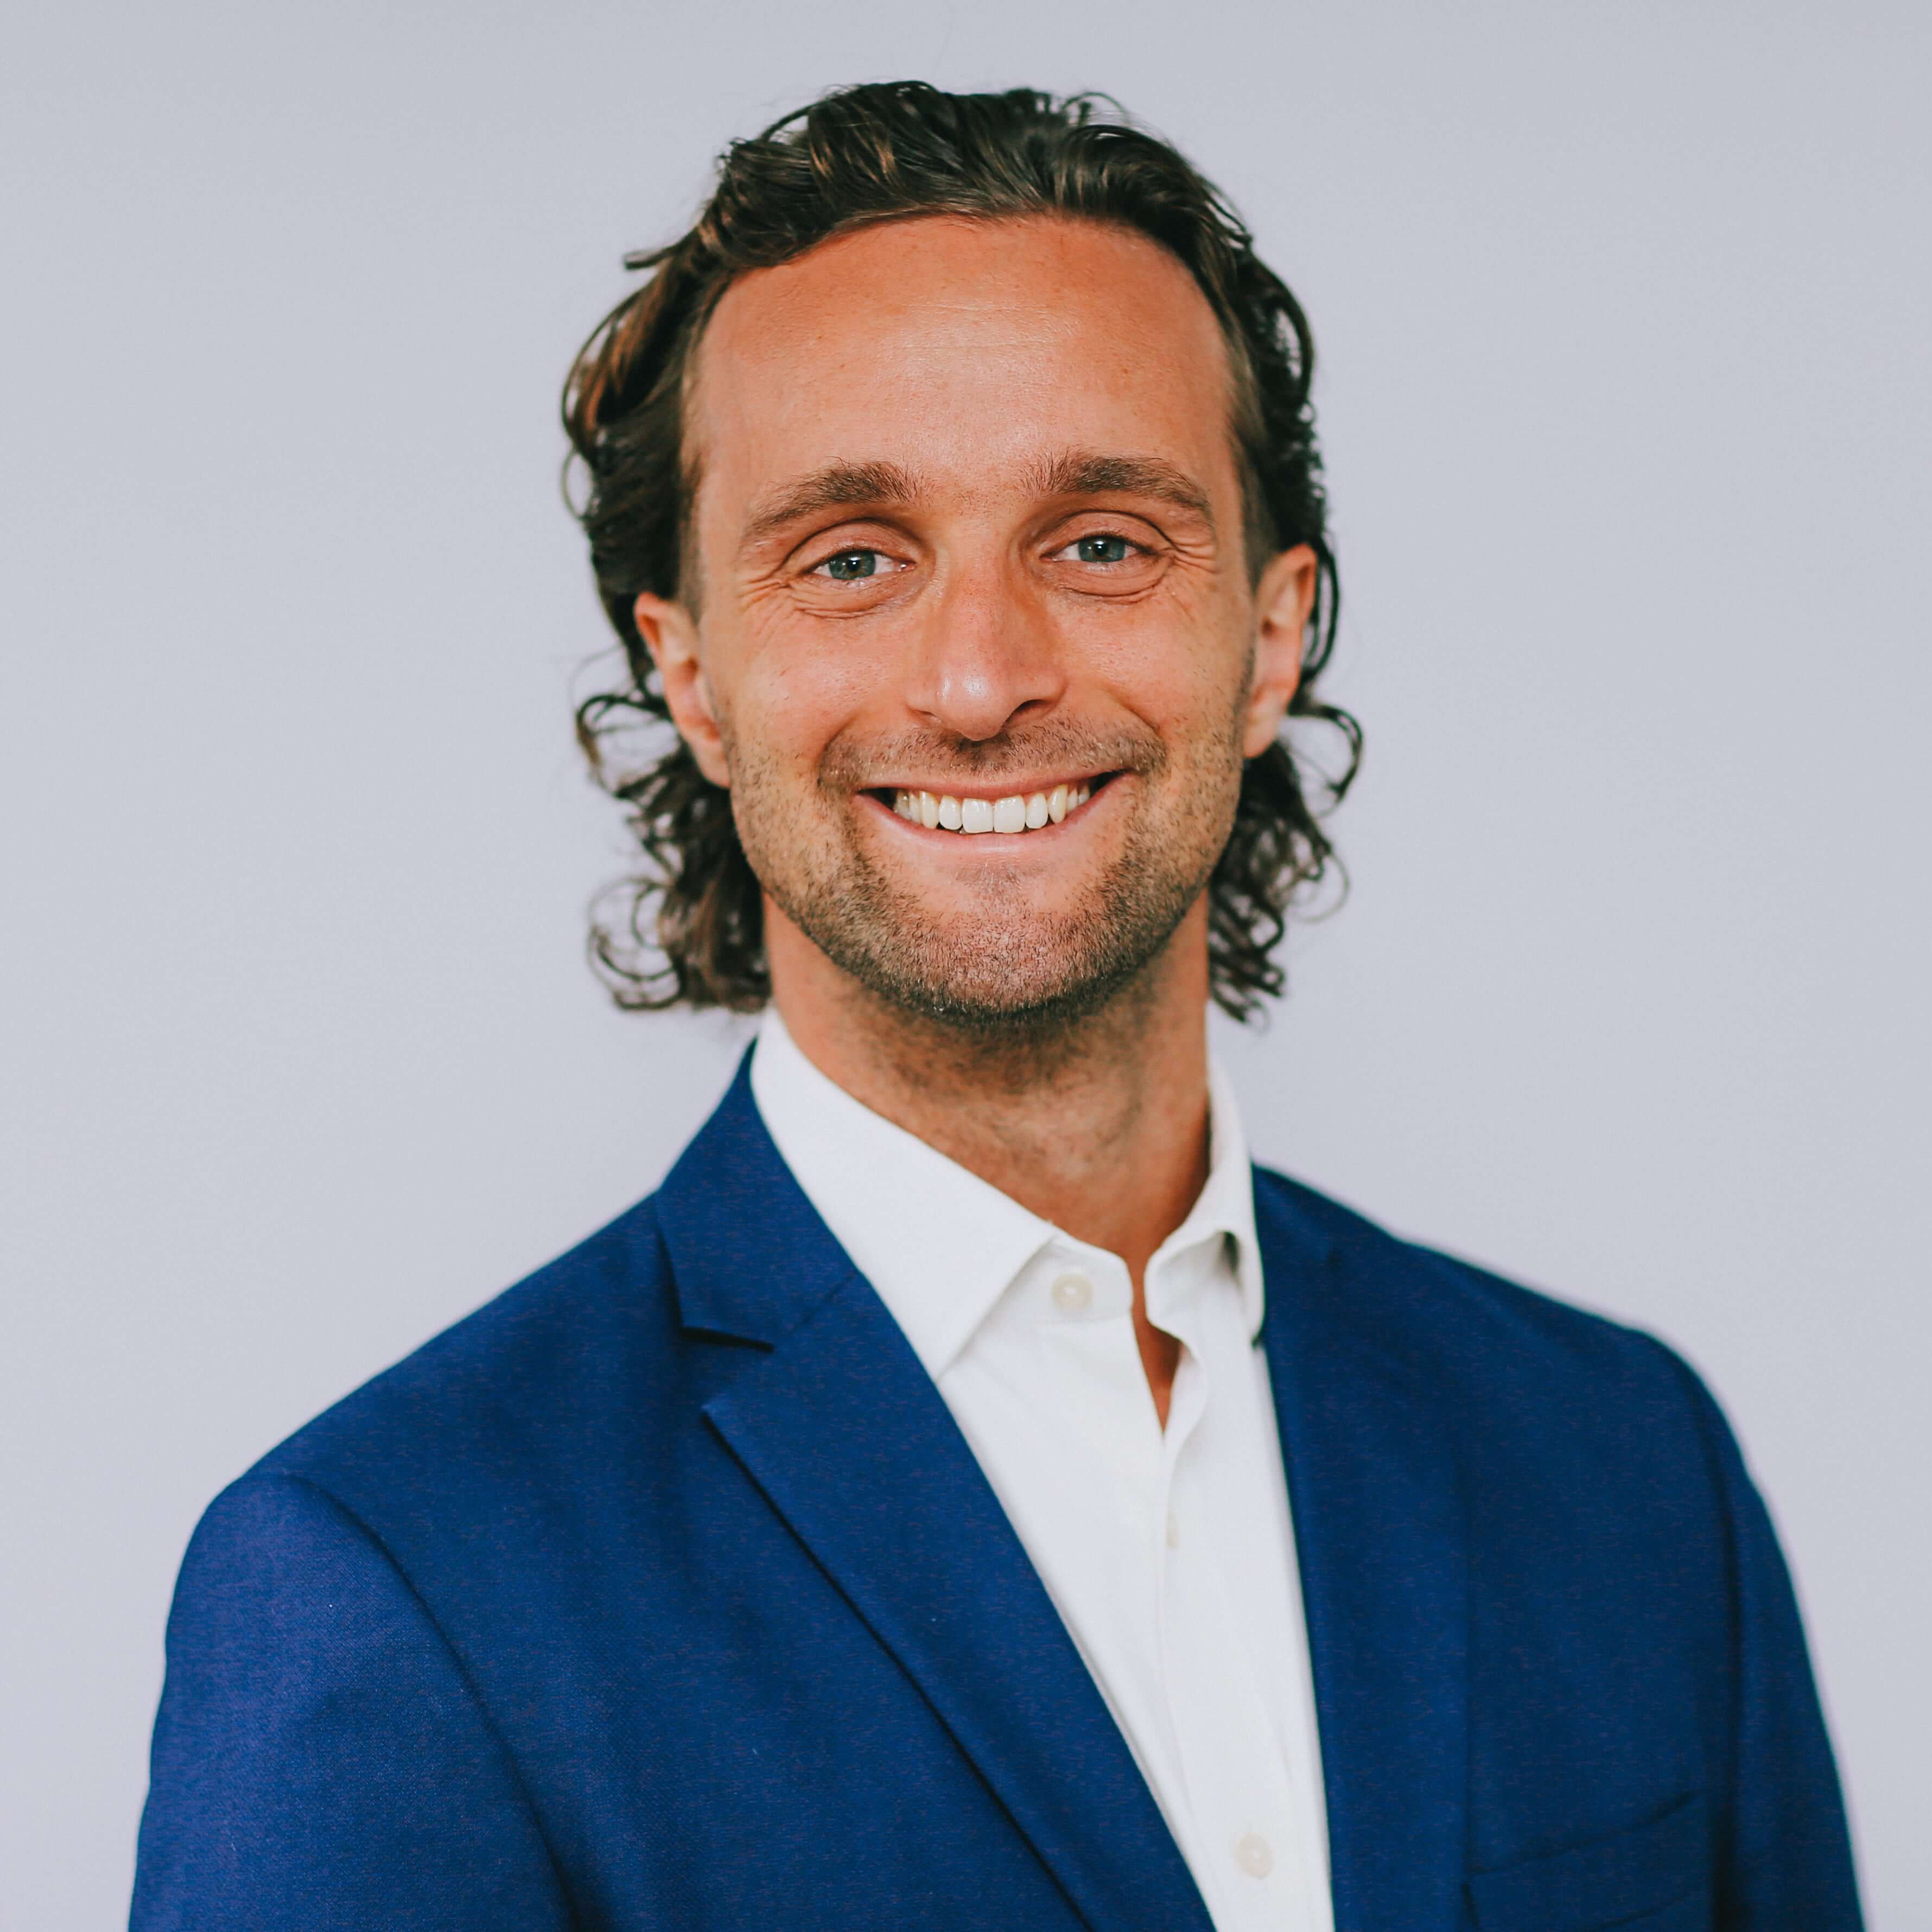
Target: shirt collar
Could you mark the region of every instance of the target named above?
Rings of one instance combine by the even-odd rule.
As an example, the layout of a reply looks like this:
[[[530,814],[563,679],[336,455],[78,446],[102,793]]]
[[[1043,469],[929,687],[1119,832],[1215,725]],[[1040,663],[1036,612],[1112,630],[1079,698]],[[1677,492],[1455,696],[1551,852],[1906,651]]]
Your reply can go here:
[[[1219,1061],[1210,1053],[1208,1066],[1210,1170],[1201,1192],[1180,1226],[1163,1243],[1148,1265],[1150,1282],[1166,1261],[1205,1241],[1226,1236],[1232,1242],[1234,1272],[1241,1294],[1244,1324],[1251,1342],[1259,1336],[1264,1310],[1263,1278],[1254,1212],[1252,1169],[1233,1088]]]
[[[1070,1238],[975,1174],[855,1100],[805,1057],[772,1006],[763,1016],[750,1074],[753,1099],[780,1154],[834,1237],[886,1304],[930,1376],[936,1379],[955,1360],[1016,1277],[1048,1244]],[[1162,1262],[1216,1237],[1230,1237],[1249,1336],[1259,1334],[1264,1304],[1249,1159],[1234,1095],[1221,1068],[1210,1060],[1210,1170],[1192,1210],[1150,1263],[1150,1277]]]

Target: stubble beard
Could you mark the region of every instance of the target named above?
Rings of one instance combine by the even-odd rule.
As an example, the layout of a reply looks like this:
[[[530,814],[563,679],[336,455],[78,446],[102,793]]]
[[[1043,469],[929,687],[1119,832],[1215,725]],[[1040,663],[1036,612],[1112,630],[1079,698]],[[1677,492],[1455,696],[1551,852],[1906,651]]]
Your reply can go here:
[[[912,739],[870,747],[833,744],[821,762],[810,810],[801,812],[772,762],[730,744],[734,816],[748,862],[770,899],[837,966],[902,1016],[982,1045],[1045,1046],[1118,1000],[1144,976],[1208,884],[1232,826],[1243,762],[1234,730],[1208,746],[1180,788],[1164,788],[1172,764],[1166,746],[1151,733],[1101,739],[1055,728],[980,745]],[[960,772],[962,786],[996,784],[1004,770],[1126,770],[1136,780],[1134,813],[1118,854],[1098,875],[1082,882],[1076,902],[1050,915],[1017,910],[1002,889],[1016,874],[986,866],[975,902],[966,913],[938,919],[912,885],[882,867],[860,836],[854,793],[868,774],[893,769]]]

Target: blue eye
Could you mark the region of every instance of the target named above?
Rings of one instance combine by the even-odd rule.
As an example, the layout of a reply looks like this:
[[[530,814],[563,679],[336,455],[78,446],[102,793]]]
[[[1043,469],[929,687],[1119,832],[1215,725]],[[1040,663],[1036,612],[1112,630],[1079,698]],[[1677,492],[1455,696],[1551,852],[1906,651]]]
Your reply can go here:
[[[878,553],[868,550],[855,550],[835,554],[820,566],[828,576],[836,580],[848,581],[867,578],[876,574]]]
[[[1118,563],[1126,560],[1131,547],[1126,538],[1115,535],[1094,535],[1078,538],[1076,546],[1078,560],[1084,562],[1103,564]]]

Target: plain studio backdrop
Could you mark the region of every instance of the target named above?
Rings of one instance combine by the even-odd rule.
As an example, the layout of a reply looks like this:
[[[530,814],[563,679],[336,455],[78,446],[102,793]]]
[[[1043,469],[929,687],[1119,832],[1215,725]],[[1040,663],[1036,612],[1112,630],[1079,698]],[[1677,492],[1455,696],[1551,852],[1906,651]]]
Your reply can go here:
[[[1335,825],[1354,879],[1348,906],[1292,941],[1292,995],[1258,1036],[1220,1029],[1260,1154],[1395,1226],[1668,1337],[1710,1378],[1769,1495],[1793,1563],[1850,1797],[1874,1926],[1932,1928],[1932,1641],[1928,837],[1928,160],[1927,16],[1914,8],[1111,5],[251,7],[184,4],[16,11],[0,46],[5,172],[0,464],[4,464],[4,1330],[0,1338],[0,1924],[26,1932],[109,1927],[124,1912],[171,1582],[192,1522],[214,1492],[307,1417],[650,1190],[724,1086],[742,1024],[616,1015],[582,964],[583,908],[625,860],[616,814],[580,773],[568,712],[610,669],[579,537],[559,497],[556,391],[576,344],[627,286],[618,257],[683,226],[722,145],[840,80],[1108,88],[1224,184],[1312,313],[1346,615],[1331,682],[1367,728],[1365,776]]]

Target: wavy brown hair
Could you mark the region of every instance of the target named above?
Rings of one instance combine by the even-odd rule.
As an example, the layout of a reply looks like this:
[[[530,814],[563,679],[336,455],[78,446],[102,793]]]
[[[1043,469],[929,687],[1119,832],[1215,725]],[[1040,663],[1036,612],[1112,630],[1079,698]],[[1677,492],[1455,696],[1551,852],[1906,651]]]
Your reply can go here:
[[[668,709],[632,612],[643,591],[698,604],[688,538],[697,475],[682,437],[686,378],[698,340],[723,292],[740,273],[789,261],[833,236],[884,221],[943,215],[985,220],[1054,214],[1129,227],[1164,245],[1190,270],[1220,320],[1235,377],[1234,434],[1245,494],[1244,542],[1251,576],[1283,549],[1309,544],[1319,566],[1301,680],[1288,715],[1334,728],[1344,749],[1338,774],[1323,776],[1282,736],[1246,765],[1234,826],[1208,888],[1213,996],[1228,1012],[1245,1017],[1285,982],[1273,953],[1292,902],[1335,863],[1318,814],[1340,800],[1358,767],[1362,736],[1354,719],[1315,690],[1334,644],[1340,594],[1310,400],[1313,347],[1305,315],[1288,288],[1256,256],[1250,234],[1223,196],[1178,152],[1096,95],[1058,98],[1029,90],[963,96],[906,81],[838,89],[727,150],[712,195],[692,228],[672,244],[627,256],[625,266],[649,278],[602,322],[572,365],[562,403],[597,588],[627,660],[625,681],[578,707],[577,735],[598,782],[628,807],[644,867],[611,890],[592,920],[591,958],[620,1006],[760,1007],[770,996],[760,887],[739,842],[729,794],[705,778],[688,748],[668,734]]]

